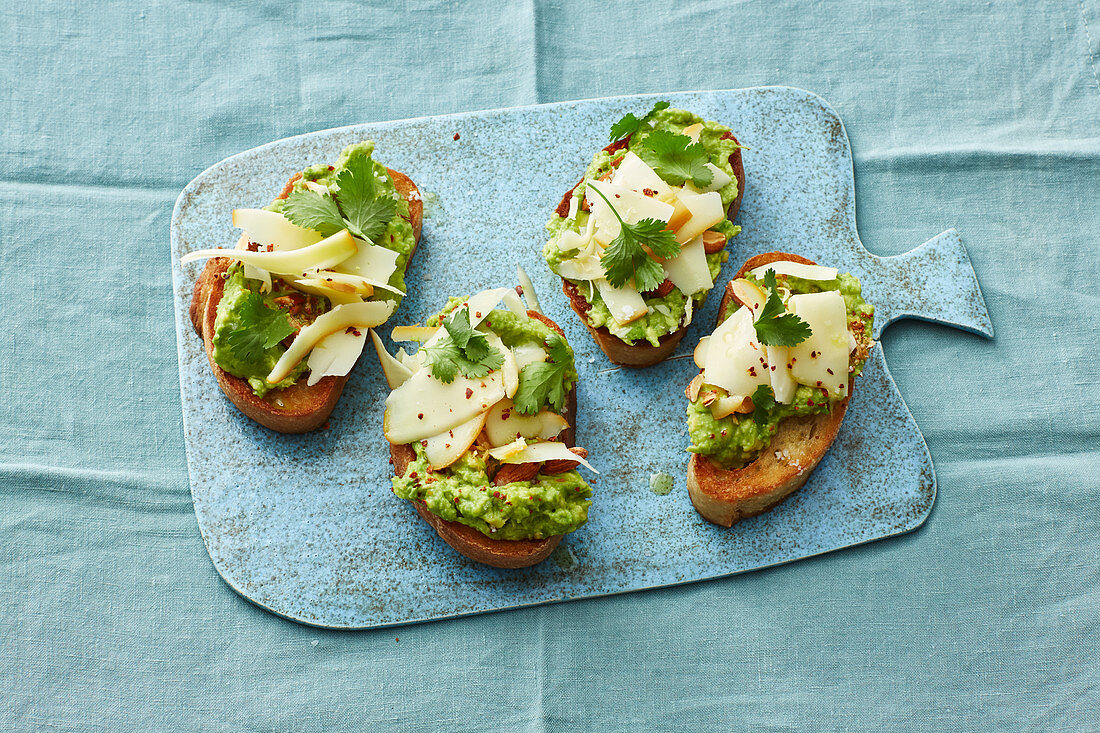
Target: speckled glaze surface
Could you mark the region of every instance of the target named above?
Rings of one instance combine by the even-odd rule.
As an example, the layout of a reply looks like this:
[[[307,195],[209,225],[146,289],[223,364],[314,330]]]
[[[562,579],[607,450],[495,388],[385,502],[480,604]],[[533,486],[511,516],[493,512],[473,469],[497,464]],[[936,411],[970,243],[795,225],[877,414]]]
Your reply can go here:
[[[838,440],[805,487],[773,511],[726,529],[705,522],[693,511],[685,487],[687,437],[683,388],[697,370],[690,358],[675,359],[645,370],[614,370],[580,324],[541,258],[547,217],[606,138],[609,124],[628,111],[644,111],[658,98],[729,125],[743,143],[747,188],[738,221],[743,226],[717,288],[750,256],[763,251],[788,250],[857,274],[877,309],[876,332],[903,316],[933,320],[992,337],[992,327],[968,256],[957,234],[950,230],[904,255],[881,259],[865,251],[856,233],[852,163],[848,140],[839,117],[821,98],[799,89],[767,88],[623,97],[345,127],[277,141],[218,163],[190,182],[177,201],[170,230],[183,415],[191,487],[198,524],[216,569],[233,589],[260,606],[297,621],[327,627],[363,629],[685,583],[770,566],[912,530],[924,523],[935,500],[935,475],[925,441],[890,377],[881,348],[877,345],[856,389]],[[506,571],[478,565],[454,553],[389,487],[392,473],[381,425],[386,386],[370,346],[356,366],[326,430],[295,436],[272,433],[242,416],[221,394],[187,316],[189,297],[200,266],[180,267],[179,257],[192,249],[234,245],[230,210],[267,204],[293,172],[309,164],[334,160],[345,145],[368,137],[377,141],[377,159],[411,176],[428,197],[422,242],[408,278],[410,292],[390,325],[422,321],[453,295],[514,283],[517,263],[530,273],[546,314],[562,325],[576,353],[580,375],[577,438],[599,470],[589,524],[567,538],[551,558],[535,568]],[[686,355],[713,326],[720,290],[696,318],[677,353]],[[650,490],[650,476],[657,471],[673,475],[676,488],[663,497]]]

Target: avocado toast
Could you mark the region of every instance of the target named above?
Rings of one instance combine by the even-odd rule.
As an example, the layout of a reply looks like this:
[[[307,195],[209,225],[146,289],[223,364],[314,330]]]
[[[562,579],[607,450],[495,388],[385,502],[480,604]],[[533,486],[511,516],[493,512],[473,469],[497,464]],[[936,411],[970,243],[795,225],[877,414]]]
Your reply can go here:
[[[589,467],[584,449],[574,447],[575,385],[577,378],[572,352],[559,327],[540,313],[525,308],[513,288],[483,291],[468,298],[451,298],[446,307],[423,326],[394,328],[393,340],[419,341],[422,345],[412,356],[401,350],[395,358],[385,351],[375,333],[374,342],[390,387],[383,424],[394,467],[393,493],[413,503],[418,513],[457,551],[473,560],[501,568],[525,567],[543,561],[566,534],[585,524],[592,490],[576,470],[579,463]]]
[[[696,309],[702,306],[727,256],[726,243],[741,230],[733,224],[744,192],[745,178],[739,143],[729,128],[660,102],[640,119],[629,113],[611,128],[612,143],[596,154],[578,184],[565,194],[546,226],[550,236],[542,252],[551,270],[562,278],[563,289],[573,308],[606,355],[616,364],[635,367],[650,366],[668,357],[682,339]]]
[[[773,252],[750,257],[726,288],[714,334],[701,340],[694,357],[701,371],[687,388],[689,431],[692,443],[687,479],[688,492],[695,508],[707,520],[725,526],[771,509],[804,484],[837,436],[856,377],[862,370],[872,345],[873,306],[863,300],[858,279],[789,253]]]
[[[233,212],[234,225],[244,230],[235,250],[205,250],[185,255],[184,262],[210,257],[194,288],[190,308],[191,323],[204,342],[209,363],[224,394],[247,416],[270,429],[287,433],[309,432],[322,426],[327,420],[364,345],[368,328],[382,324],[394,312],[404,293],[404,273],[420,239],[423,205],[419,190],[409,177],[373,161],[374,142],[367,141],[348,146],[334,165],[314,165],[293,175],[277,198],[264,209],[238,209]]]

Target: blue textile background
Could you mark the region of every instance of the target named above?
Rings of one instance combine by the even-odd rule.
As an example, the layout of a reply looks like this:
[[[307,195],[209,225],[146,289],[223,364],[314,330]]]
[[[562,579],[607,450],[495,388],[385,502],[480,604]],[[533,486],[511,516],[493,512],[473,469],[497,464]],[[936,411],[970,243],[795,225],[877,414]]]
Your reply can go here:
[[[488,728],[502,730],[1100,730],[1100,519],[1100,409],[1098,405],[1100,225],[1100,8],[1095,0],[1014,5],[941,0],[888,7],[875,3],[691,3],[471,2],[353,3],[151,2],[139,3],[14,2],[0,5],[0,407],[0,727],[6,730],[435,730]],[[997,330],[995,342],[916,321],[894,325],[882,339],[894,375],[928,442],[938,469],[939,497],[931,519],[916,533],[762,572],[693,586],[373,632],[327,632],[292,624],[251,606],[220,581],[205,553],[192,513],[182,438],[168,260],[168,221],[177,192],[198,172],[227,155],[288,135],[352,123],[608,95],[765,84],[801,86],[827,98],[846,123],[855,158],[861,239],[877,254],[898,254],[955,225],[967,243]]]

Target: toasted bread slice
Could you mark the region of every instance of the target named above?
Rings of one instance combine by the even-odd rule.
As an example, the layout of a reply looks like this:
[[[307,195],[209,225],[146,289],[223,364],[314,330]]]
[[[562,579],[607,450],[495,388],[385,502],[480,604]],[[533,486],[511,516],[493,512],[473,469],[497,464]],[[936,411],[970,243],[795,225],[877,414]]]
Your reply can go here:
[[[761,455],[741,469],[727,470],[703,455],[693,454],[689,461],[687,483],[690,498],[697,511],[708,521],[728,527],[739,520],[760,514],[773,508],[804,485],[837,436],[848,405],[848,397],[833,404],[830,412],[801,418],[788,418],[781,421],[770,445]],[[740,269],[733,279],[742,277],[754,268],[778,261],[793,261],[805,264],[817,264],[801,256],[779,252],[770,252],[751,257]],[[719,323],[729,308],[741,305],[734,296],[731,282],[727,287],[719,309]],[[850,379],[848,394],[852,391],[855,381]]]
[[[631,367],[646,367],[660,362],[670,356],[682,339],[687,330],[687,325],[661,337],[657,347],[643,340],[630,344],[613,335],[604,327],[595,328],[588,323],[587,314],[591,307],[574,283],[562,278],[563,291],[569,299],[571,307],[578,315],[602,351],[617,365]],[[740,147],[729,158],[738,186],[738,194],[727,210],[727,218],[733,222],[739,210],[745,189],[745,178]],[[562,217],[568,216],[572,195],[580,181],[564,195],[556,210],[557,214]],[[628,146],[630,135],[607,146],[603,149],[611,154]],[[733,133],[728,133],[723,137],[737,141]]]
[[[283,433],[301,433],[313,431],[324,425],[340,397],[349,376],[326,376],[310,387],[303,379],[284,389],[271,391],[263,398],[257,397],[248,382],[223,370],[213,359],[213,341],[217,306],[224,293],[224,275],[233,262],[225,258],[213,258],[208,260],[194,288],[189,314],[196,332],[203,338],[209,362],[222,391],[241,412],[265,427]],[[387,168],[396,188],[409,205],[409,221],[413,230],[414,242],[419,242],[423,216],[423,203],[418,188],[407,175]],[[289,181],[277,198],[286,198],[301,175],[297,173]],[[415,245],[409,261],[415,253]]]
[[[475,529],[457,522],[445,520],[427,509],[423,501],[419,501],[414,503],[418,514],[431,525],[445,542],[461,554],[475,561],[499,568],[519,568],[534,565],[546,559],[559,544],[564,535],[556,535],[542,539],[520,540],[495,540]],[[575,446],[576,386],[566,396],[565,407],[562,414],[570,426],[562,432],[561,441],[569,447]],[[396,445],[390,444],[390,451],[396,476],[403,476],[409,464],[415,460],[415,452],[411,444]],[[542,314],[534,311],[528,311],[528,315],[541,321],[564,336],[560,327]]]

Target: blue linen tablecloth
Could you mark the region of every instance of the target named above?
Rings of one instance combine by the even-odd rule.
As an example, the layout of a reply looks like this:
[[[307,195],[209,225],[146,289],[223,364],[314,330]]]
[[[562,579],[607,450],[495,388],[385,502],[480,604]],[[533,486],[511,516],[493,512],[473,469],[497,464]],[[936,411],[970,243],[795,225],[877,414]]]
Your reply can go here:
[[[0,16],[0,425],[0,730],[472,730],[523,730],[1100,730],[1100,405],[1100,296],[1100,7],[1095,0],[1013,4],[934,1],[889,7],[874,3],[688,3],[418,2],[385,6],[318,1],[307,3],[4,3]],[[877,254],[897,254],[954,225],[965,238],[997,331],[995,342],[932,324],[903,321],[882,338],[895,377],[929,444],[940,480],[938,502],[926,526],[909,535],[753,574],[692,586],[372,632],[328,632],[289,623],[248,604],[220,580],[206,555],[192,512],[183,446],[168,260],[168,223],[176,194],[197,172],[228,155],[281,137],[346,124],[597,96],[768,84],[800,86],[827,98],[845,122],[854,152],[862,240]]]

